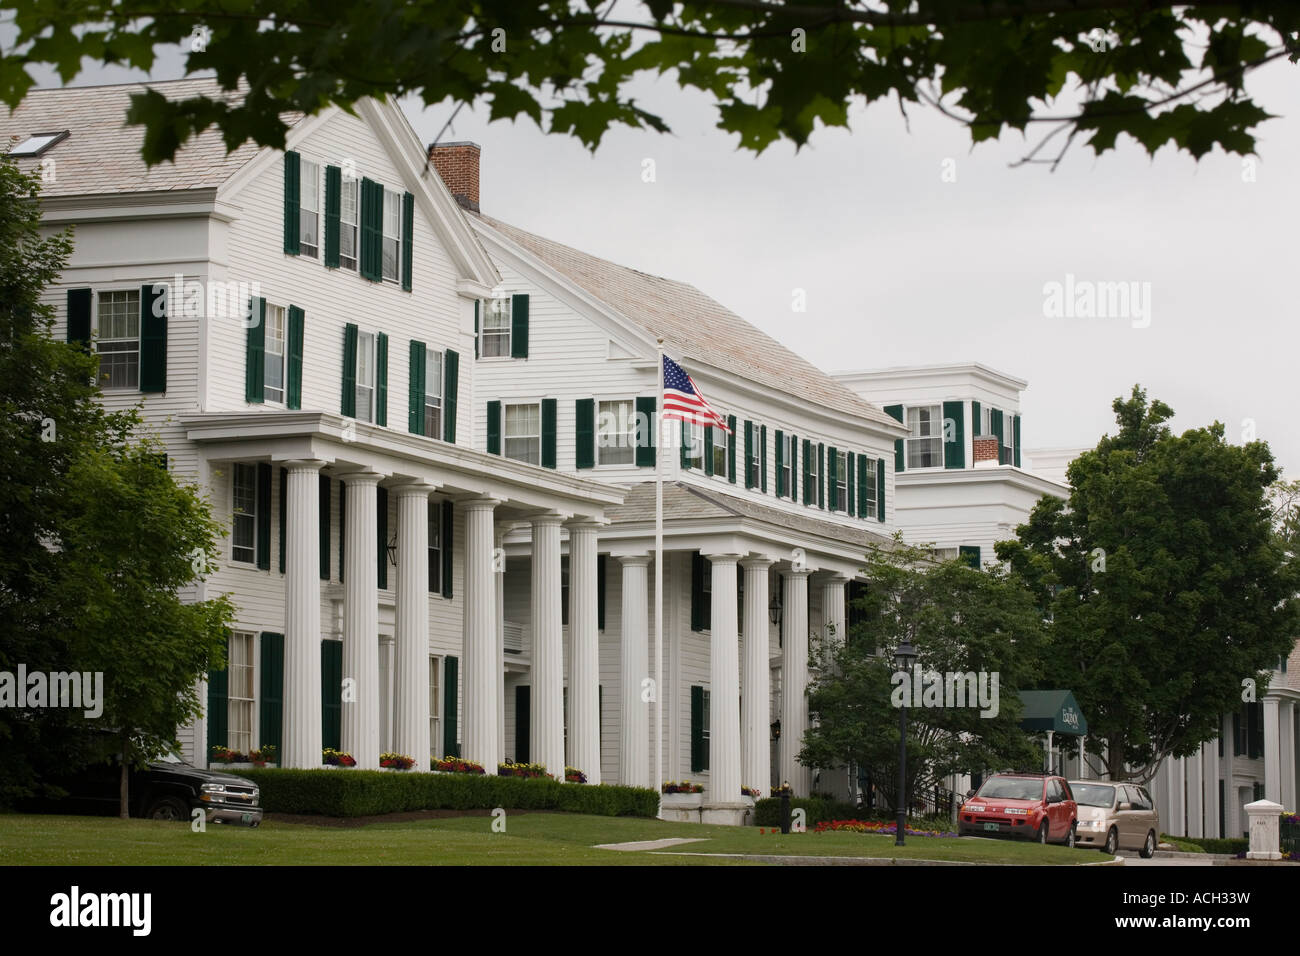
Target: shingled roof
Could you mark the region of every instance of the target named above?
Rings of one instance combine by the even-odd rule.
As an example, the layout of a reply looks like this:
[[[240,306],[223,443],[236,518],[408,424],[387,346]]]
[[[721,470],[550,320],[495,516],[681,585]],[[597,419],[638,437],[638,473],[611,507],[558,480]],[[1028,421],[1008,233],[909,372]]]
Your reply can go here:
[[[71,134],[39,157],[15,158],[21,169],[30,170],[48,156],[55,162],[53,179],[42,184],[42,194],[49,197],[168,191],[218,187],[261,150],[250,140],[228,154],[220,134],[212,128],[187,142],[177,153],[175,160],[148,167],[141,157],[144,127],[125,125],[131,95],[151,88],[173,100],[203,95],[210,98],[239,99],[241,92],[224,93],[215,79],[186,79],[178,80],[30,91],[16,110],[0,117],[0,151],[8,152],[13,136],[20,142],[32,134],[67,130]],[[301,118],[301,114],[285,114],[284,119],[291,125]]]
[[[824,407],[893,427],[899,423],[826,373],[689,284],[649,274],[604,260],[478,213],[475,217],[654,337],[663,337],[675,357],[697,360],[750,381],[799,396]]]

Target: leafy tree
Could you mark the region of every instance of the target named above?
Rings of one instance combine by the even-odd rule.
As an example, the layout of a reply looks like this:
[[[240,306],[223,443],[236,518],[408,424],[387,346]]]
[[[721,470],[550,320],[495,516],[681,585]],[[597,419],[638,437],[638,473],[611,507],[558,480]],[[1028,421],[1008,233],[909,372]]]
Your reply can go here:
[[[426,103],[487,103],[492,119],[526,116],[550,132],[572,134],[593,149],[613,124],[667,130],[666,120],[638,106],[627,85],[639,72],[660,73],[713,99],[720,128],[737,135],[739,146],[759,152],[781,138],[802,146],[818,124],[846,127],[850,102],[889,100],[937,109],[967,126],[974,143],[1008,130],[1046,130],[1023,160],[1056,162],[1077,137],[1100,155],[1126,133],[1151,154],[1167,143],[1198,158],[1217,146],[1240,155],[1254,151],[1254,128],[1270,116],[1243,88],[1248,73],[1282,56],[1296,59],[1300,7],[1291,0],[1247,0],[1159,5],[1140,0],[649,0],[634,7],[605,0],[420,0],[359,5],[341,0],[264,0],[256,9],[219,0],[84,0],[72,7],[61,0],[19,0],[14,6],[15,45],[0,55],[0,100],[16,106],[32,83],[28,65],[53,65],[67,83],[90,61],[150,69],[159,46],[182,45],[188,72],[213,71],[226,91],[248,84],[242,103],[206,97],[170,102],[154,91],[136,95],[131,120],[146,124],[145,156],[151,163],[167,159],[192,133],[216,125],[232,148],[248,139],[282,149],[285,111],[315,112],[330,102],[348,107],[364,96],[417,95]],[[1062,148],[1053,160],[1038,155],[1054,139]]]
[[[1129,398],[1112,403],[1119,429],[1069,465],[1070,499],[1042,498],[1014,541],[998,543],[997,552],[1029,586],[1050,614],[1047,678],[1057,686],[1071,688],[1089,720],[1089,750],[1096,755],[1105,742],[1111,778],[1149,781],[1166,755],[1186,756],[1219,734],[1221,715],[1239,708],[1244,678],[1267,685],[1268,671],[1295,641],[1300,567],[1276,530],[1267,492],[1278,476],[1266,442],[1228,445],[1220,423],[1174,435],[1167,424],[1173,410],[1135,385]]]
[[[916,648],[922,672],[997,674],[996,713],[983,716],[978,706],[923,706],[916,700],[908,707],[907,786],[910,794],[941,784],[951,774],[1008,766],[1038,766],[1042,753],[1018,727],[1020,705],[1016,691],[1031,684],[1038,672],[1043,620],[1026,588],[999,569],[975,570],[961,560],[935,561],[929,548],[905,544],[898,534],[890,547],[872,547],[863,572],[870,584],[856,603],[861,618],[844,640],[820,639],[814,644],[815,674],[809,689],[809,708],[819,719],[805,735],[799,759],[804,765],[825,767],[851,764],[869,768],[892,804],[896,803],[899,710],[894,705],[893,654],[905,638]]]
[[[210,667],[221,667],[232,606],[224,596],[197,603],[187,591],[215,561],[220,530],[194,486],[178,484],[160,461],[157,446],[142,438],[138,411],[108,412],[98,403],[95,357],[51,337],[54,312],[41,296],[58,278],[71,251],[71,234],[40,235],[39,173],[22,174],[11,160],[0,156],[0,489],[0,670],[103,672],[103,713],[95,720],[72,708],[0,709],[0,762],[5,768],[0,802],[42,790],[42,780],[102,757],[104,729],[114,732],[114,750],[124,758],[122,814],[126,814],[125,770],[175,743],[175,728],[200,712],[194,685]]]

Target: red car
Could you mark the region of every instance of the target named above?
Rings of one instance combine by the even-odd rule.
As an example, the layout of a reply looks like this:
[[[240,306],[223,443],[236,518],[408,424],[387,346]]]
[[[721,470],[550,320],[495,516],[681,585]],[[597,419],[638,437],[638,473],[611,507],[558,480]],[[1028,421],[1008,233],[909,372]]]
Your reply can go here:
[[[1021,773],[1004,773],[992,776],[981,786],[979,792],[968,798],[959,813],[959,834],[976,836],[1003,836],[1036,840],[1041,843],[1058,842],[1070,847],[1075,846],[1078,809],[1066,779],[1057,775]]]

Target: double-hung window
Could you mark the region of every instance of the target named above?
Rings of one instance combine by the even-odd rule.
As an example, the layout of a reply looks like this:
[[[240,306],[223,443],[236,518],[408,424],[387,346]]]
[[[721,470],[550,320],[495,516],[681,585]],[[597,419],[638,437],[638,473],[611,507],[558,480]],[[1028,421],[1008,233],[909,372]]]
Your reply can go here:
[[[1014,415],[1008,411],[1003,418],[1003,434],[1001,440],[1000,457],[998,461],[1002,464],[1014,464]]]
[[[749,444],[750,450],[750,456],[747,468],[747,483],[752,485],[756,489],[761,487],[763,480],[762,465],[763,440],[761,427],[756,423],[751,426],[752,432],[752,437]]]
[[[320,235],[321,181],[320,168],[318,164],[302,159],[300,165],[299,247],[299,255],[319,257]]]
[[[442,658],[429,656],[429,740],[431,748],[436,752],[441,753],[443,746],[441,726],[441,719],[443,711],[442,696]]]
[[[693,422],[685,423],[684,440],[686,444],[685,463],[688,468],[703,469],[704,443],[704,426]]]
[[[907,408],[907,422],[910,432],[907,442],[907,469],[937,467],[943,467],[942,440],[942,420],[941,405],[913,406]]]
[[[443,408],[443,355],[441,351],[427,350],[425,354],[424,417],[424,436],[441,438],[443,434],[442,412]]]
[[[480,356],[485,357],[507,357],[511,355],[511,297],[502,297],[488,300],[480,332]]]
[[[785,432],[781,437],[782,448],[781,453],[782,471],[780,484],[790,498],[794,498],[796,493],[792,483],[794,474],[792,464],[796,446],[794,436]]]
[[[134,389],[139,387],[140,331],[140,294],[138,290],[100,292],[98,296],[98,336],[96,344],[100,362],[100,386],[105,389]]]
[[[245,753],[253,749],[254,668],[254,634],[247,632],[232,632],[229,639],[228,680],[227,692],[228,708],[228,746],[235,751]]]
[[[505,409],[504,446],[505,457],[519,461],[536,465],[540,464],[541,438],[541,421],[540,404],[529,404],[507,405]]]
[[[722,429],[717,427],[713,427],[712,468],[714,476],[728,477],[728,443],[732,436]]]
[[[807,463],[808,485],[805,498],[813,507],[818,505],[820,482],[820,457],[817,453],[817,443],[813,442],[808,446],[810,451],[807,457]]]
[[[232,542],[232,561],[256,564],[257,494],[257,468],[250,464],[236,463],[233,467],[232,513],[233,517]]]
[[[432,594],[442,594],[442,565],[441,516],[442,508],[432,502],[428,508],[428,591]]]
[[[385,190],[384,195],[383,222],[382,275],[385,280],[397,281],[399,277],[399,266],[401,239],[402,211],[402,194]]]
[[[877,461],[872,458],[858,459],[864,462],[865,473],[859,487],[864,495],[864,499],[860,504],[862,513],[865,517],[872,518],[878,517],[877,504]]]
[[[355,272],[358,268],[358,248],[359,196],[360,180],[344,175],[341,183],[340,206],[339,266]]]
[[[285,382],[285,345],[286,311],[284,307],[267,304],[265,312],[264,365],[264,400],[268,402],[284,403]]]
[[[375,335],[369,332],[358,332],[357,343],[355,410],[357,420],[370,422],[374,420],[375,362]]]
[[[835,510],[848,512],[848,504],[847,452],[837,451],[833,467],[833,475],[836,492],[836,506]]]
[[[992,416],[995,410],[992,406],[986,405],[982,405],[980,411],[980,416],[979,429],[976,437],[984,437],[993,435]]]
[[[636,439],[635,427],[634,404],[631,400],[601,401],[598,407],[597,431],[598,463],[603,465],[633,464]]]

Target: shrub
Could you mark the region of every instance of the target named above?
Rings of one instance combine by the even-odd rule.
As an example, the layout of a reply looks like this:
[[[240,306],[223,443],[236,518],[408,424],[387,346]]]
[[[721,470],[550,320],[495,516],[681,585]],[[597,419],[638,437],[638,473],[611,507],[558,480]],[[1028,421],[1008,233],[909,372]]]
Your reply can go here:
[[[431,770],[443,772],[477,774],[481,775],[486,772],[481,765],[454,757],[444,757],[442,758],[431,758]]]
[[[810,828],[823,821],[848,820],[861,820],[868,819],[869,815],[867,811],[857,808],[851,803],[832,800],[821,797],[793,798],[790,801],[791,810],[802,808],[805,812],[805,823]],[[763,827],[780,826],[782,801],[778,796],[755,800],[754,825]]]
[[[649,789],[605,785],[573,787],[551,779],[529,779],[460,773],[450,774],[397,774],[360,770],[344,773],[308,770],[266,768],[231,771],[256,783],[261,790],[261,805],[266,812],[351,817],[434,809],[468,810],[493,808],[550,810],[608,816],[656,817],[659,796]]]
[[[1245,838],[1215,838],[1171,837],[1166,834],[1161,834],[1161,840],[1177,844],[1188,844],[1199,847],[1201,851],[1212,854],[1219,854],[1232,855],[1249,850],[1249,840]],[[1186,849],[1180,845],[1179,849]]]

